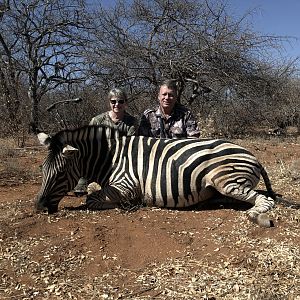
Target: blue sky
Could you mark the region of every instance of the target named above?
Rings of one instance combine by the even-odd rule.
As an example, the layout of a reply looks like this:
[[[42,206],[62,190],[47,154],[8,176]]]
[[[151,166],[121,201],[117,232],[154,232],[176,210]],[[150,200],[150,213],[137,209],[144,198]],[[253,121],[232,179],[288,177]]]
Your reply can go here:
[[[289,36],[297,39],[290,39],[290,43],[285,43],[284,45],[287,51],[283,52],[284,56],[292,58],[300,57],[300,0],[227,0],[228,6],[232,12],[237,16],[242,16],[248,11],[252,11],[254,8],[254,12],[249,20],[252,22],[254,30],[263,34],[270,34],[278,36]]]

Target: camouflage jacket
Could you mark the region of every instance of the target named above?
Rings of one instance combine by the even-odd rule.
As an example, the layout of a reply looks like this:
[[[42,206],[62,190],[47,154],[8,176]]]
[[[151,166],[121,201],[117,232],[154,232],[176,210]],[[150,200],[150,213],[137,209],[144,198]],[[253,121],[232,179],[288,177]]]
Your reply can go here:
[[[149,109],[144,112],[142,116],[139,128],[139,135],[154,137],[159,138],[173,138],[196,137],[200,137],[200,132],[198,128],[197,123],[190,110],[180,104],[176,104],[171,115],[168,119],[164,118],[159,107],[155,110],[153,109]]]
[[[109,126],[117,129],[127,133],[127,135],[135,135],[137,130],[137,122],[136,118],[125,112],[124,118],[120,121],[116,123],[112,121],[112,120],[109,115],[109,111],[103,113],[92,118],[92,119],[89,124],[92,125],[100,125]]]

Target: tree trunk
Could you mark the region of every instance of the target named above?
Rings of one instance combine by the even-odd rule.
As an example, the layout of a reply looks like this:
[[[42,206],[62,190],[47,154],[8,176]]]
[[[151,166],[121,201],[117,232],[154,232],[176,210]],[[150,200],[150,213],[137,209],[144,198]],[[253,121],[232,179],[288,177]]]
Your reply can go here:
[[[29,128],[29,133],[33,133],[36,134],[39,126],[39,117],[38,108],[39,100],[37,96],[36,89],[31,86],[30,86],[28,91],[28,95],[31,105],[30,119]]]

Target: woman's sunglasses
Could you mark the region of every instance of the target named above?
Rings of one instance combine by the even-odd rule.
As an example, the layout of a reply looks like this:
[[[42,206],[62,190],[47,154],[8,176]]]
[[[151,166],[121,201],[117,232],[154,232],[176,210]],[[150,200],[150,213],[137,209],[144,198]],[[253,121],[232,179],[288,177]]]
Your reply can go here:
[[[123,99],[119,100],[110,100],[110,103],[114,105],[114,104],[118,103],[119,104],[124,104],[125,102],[125,100],[121,100]]]

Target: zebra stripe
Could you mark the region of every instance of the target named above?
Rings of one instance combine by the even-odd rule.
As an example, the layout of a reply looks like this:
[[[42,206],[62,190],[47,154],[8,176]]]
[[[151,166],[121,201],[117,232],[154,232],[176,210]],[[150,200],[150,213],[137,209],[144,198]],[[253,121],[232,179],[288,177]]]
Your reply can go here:
[[[38,210],[57,211],[59,202],[66,193],[74,188],[79,178],[84,177],[90,181],[99,182],[103,188],[87,196],[87,207],[91,209],[103,209],[116,207],[123,203],[134,205],[139,201],[148,206],[181,208],[187,207],[208,199],[214,190],[226,196],[248,202],[254,205],[247,213],[251,220],[263,226],[271,226],[270,221],[260,215],[273,208],[275,197],[267,174],[263,167],[249,151],[235,144],[221,140],[177,139],[157,139],[148,137],[122,136],[120,132],[108,127],[98,126],[88,126],[73,130],[69,130],[60,132],[51,138],[42,133],[41,143],[47,145],[49,152],[48,156],[43,165],[43,180],[41,189],[38,195],[36,205]],[[254,190],[260,179],[261,174],[263,178],[270,197],[259,194]]]

